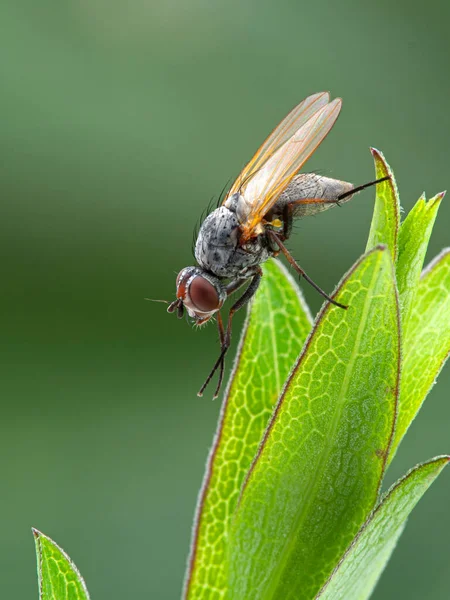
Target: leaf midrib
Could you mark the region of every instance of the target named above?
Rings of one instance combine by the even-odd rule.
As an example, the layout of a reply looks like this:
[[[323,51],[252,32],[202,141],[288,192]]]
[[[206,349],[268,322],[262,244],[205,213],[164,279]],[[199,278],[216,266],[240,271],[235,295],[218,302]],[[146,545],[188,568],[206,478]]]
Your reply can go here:
[[[305,498],[302,509],[298,514],[294,528],[282,551],[281,556],[277,567],[271,576],[269,587],[264,591],[263,600],[271,600],[277,590],[280,580],[285,568],[292,549],[298,537],[298,532],[302,526],[307,516],[314,497],[323,475],[325,466],[328,462],[333,444],[330,442],[322,455],[322,459],[315,472],[317,475],[312,483],[306,491]],[[340,421],[343,401],[348,390],[351,378],[351,374],[357,353],[365,327],[367,320],[369,309],[373,299],[374,282],[380,273],[380,264],[382,253],[376,262],[378,262],[371,279],[357,333],[353,351],[347,365],[344,378],[339,396],[336,403],[336,408],[332,422],[330,440],[334,440],[336,435],[337,426]]]

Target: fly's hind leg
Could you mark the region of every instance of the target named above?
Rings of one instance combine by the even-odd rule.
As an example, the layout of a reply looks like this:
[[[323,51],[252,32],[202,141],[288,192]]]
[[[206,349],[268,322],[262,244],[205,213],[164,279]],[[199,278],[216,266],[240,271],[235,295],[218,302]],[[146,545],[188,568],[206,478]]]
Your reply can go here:
[[[297,263],[285,246],[283,242],[287,240],[291,236],[294,214],[297,218],[316,214],[334,205],[340,206],[340,203],[357,193],[367,188],[390,179],[389,175],[357,187],[352,187],[337,195],[334,184],[345,185],[349,188],[350,184],[327,179],[327,185],[318,187],[314,188],[316,192],[321,192],[321,197],[302,197],[295,199],[295,189],[283,203],[275,206],[275,213],[282,216],[283,222],[283,228],[281,232],[276,232],[270,229],[266,230],[267,238],[269,242],[271,250],[275,256],[281,251],[285,256],[291,265],[301,277],[305,278],[320,294],[333,304],[345,309],[348,307],[337,302],[328,296],[314,281],[310,279]],[[321,178],[322,182],[327,178]]]
[[[315,289],[325,298],[331,303],[343,309],[347,309],[349,307],[336,301],[326,294],[301,268],[290,253],[283,243],[281,237],[273,231],[269,230],[268,229],[267,234],[271,240],[273,242],[277,245],[280,251],[284,254],[288,261],[298,274],[305,279]]]
[[[198,396],[202,396],[204,391],[211,380],[217,369],[219,369],[219,380],[214,395],[214,399],[218,396],[221,386],[223,378],[225,356],[230,346],[232,329],[232,319],[234,314],[241,308],[247,304],[257,291],[262,277],[262,271],[260,267],[253,277],[248,287],[240,298],[234,303],[229,312],[226,331],[224,333],[223,323],[219,314],[218,318],[219,336],[221,344],[221,352],[210,373],[198,393]],[[229,286],[232,292],[236,289],[236,284],[233,283]]]

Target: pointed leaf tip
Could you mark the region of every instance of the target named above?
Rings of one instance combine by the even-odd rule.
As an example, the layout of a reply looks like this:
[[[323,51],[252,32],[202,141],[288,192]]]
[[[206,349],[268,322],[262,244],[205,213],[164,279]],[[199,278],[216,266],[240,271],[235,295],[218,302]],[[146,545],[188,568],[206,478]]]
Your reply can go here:
[[[49,537],[32,527],[32,532],[35,539],[36,552],[37,556],[40,600],[60,600],[68,598],[71,600],[89,600],[89,594],[84,581],[79,571],[68,555]]]
[[[422,269],[429,241],[441,201],[443,197],[442,192],[427,201],[425,195],[421,196],[405,219],[401,226],[399,236],[399,250],[398,261],[396,266],[398,287],[402,312],[402,328],[405,333],[407,332],[410,313],[414,304],[418,283]]]
[[[408,272],[407,263],[398,279],[400,293],[403,289],[403,307],[402,316],[404,322],[406,310],[409,310],[409,317],[404,328],[403,339],[402,381],[400,392],[398,418],[389,459],[391,461],[400,443],[437,378],[450,353],[450,248],[446,248],[420,273],[424,252],[422,248],[420,260],[415,260]],[[413,277],[414,284],[412,304],[408,294],[408,282]],[[437,212],[432,208],[427,211],[422,211],[425,220]],[[420,236],[416,236],[415,244]],[[397,272],[400,264],[400,257]]]
[[[381,152],[374,148],[370,148],[371,152],[374,159],[376,179],[380,179],[384,177],[389,177],[389,179],[377,184],[375,188],[375,204],[369,237],[366,248],[367,251],[380,243],[385,243],[388,247],[394,263],[396,262],[398,251],[398,235],[400,220],[400,204],[399,197],[394,175],[392,170]]]
[[[442,199],[446,192],[442,192],[427,201],[424,195],[420,197],[401,225],[399,237],[399,254],[396,268],[397,282],[401,308],[403,352],[402,383],[399,404],[399,415],[394,440],[388,461],[392,461],[398,446],[425,398],[440,369],[450,348],[450,342],[448,325],[450,284],[443,253],[422,272],[423,265],[429,241]],[[428,286],[423,282],[427,275],[441,259],[445,262],[438,268],[440,272],[437,276],[431,278]],[[431,344],[433,338],[435,343]]]

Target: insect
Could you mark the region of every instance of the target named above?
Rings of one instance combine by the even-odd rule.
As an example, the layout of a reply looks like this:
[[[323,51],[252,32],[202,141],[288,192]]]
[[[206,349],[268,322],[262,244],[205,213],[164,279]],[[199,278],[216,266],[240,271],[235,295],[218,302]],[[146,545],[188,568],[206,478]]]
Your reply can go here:
[[[355,188],[352,184],[310,173],[298,174],[300,169],[321,143],[334,125],[341,109],[342,101],[338,98],[331,101],[328,93],[323,92],[307,97],[286,116],[265,141],[228,191],[221,205],[203,221],[195,245],[195,256],[198,266],[190,266],[181,270],[176,278],[177,297],[166,310],[171,313],[176,311],[180,319],[185,309],[196,325],[202,325],[216,314],[221,348],[219,357],[198,393],[200,397],[218,369],[219,375],[214,397],[218,396],[223,381],[225,358],[231,342],[232,320],[235,313],[249,302],[257,290],[262,276],[261,264],[270,257],[283,253],[290,264],[300,276],[304,278],[328,301],[344,309],[348,308],[330,298],[299,266],[284,244],[291,234],[293,219],[313,215],[348,200],[356,193],[367,187],[388,179],[386,177]],[[220,311],[227,298],[247,282],[248,287],[230,309],[226,329]]]

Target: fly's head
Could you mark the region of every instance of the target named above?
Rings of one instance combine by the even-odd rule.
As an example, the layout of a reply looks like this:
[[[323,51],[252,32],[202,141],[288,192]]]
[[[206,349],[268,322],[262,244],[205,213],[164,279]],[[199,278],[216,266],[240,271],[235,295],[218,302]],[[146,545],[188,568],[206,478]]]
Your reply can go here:
[[[212,274],[198,267],[186,267],[180,271],[176,279],[177,291],[177,299],[170,304],[167,310],[171,313],[176,311],[178,318],[182,318],[184,313],[185,307],[190,317],[194,320],[196,325],[200,325],[208,321],[222,306],[226,299],[226,292],[219,278]]]

